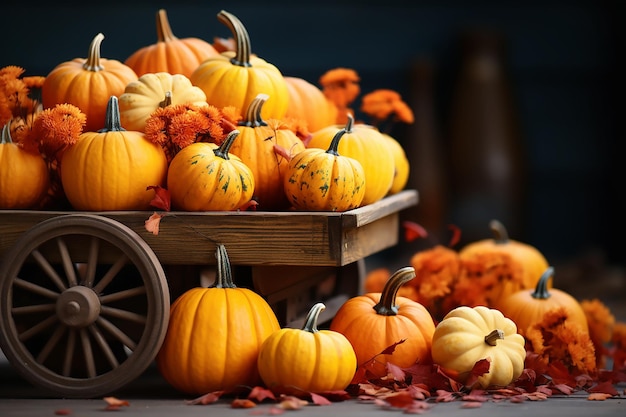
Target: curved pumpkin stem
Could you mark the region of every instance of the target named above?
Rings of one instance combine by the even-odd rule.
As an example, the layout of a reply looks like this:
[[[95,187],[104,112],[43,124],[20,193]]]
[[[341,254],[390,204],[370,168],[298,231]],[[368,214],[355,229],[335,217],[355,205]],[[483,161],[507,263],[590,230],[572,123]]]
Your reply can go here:
[[[326,153],[336,156],[339,156],[338,149],[340,139],[348,132],[345,127],[344,129],[339,130],[334,136],[332,140]]]
[[[227,26],[230,30],[236,43],[235,57],[231,58],[230,62],[234,65],[246,67],[252,66],[250,62],[251,48],[250,39],[247,31],[245,27],[237,17],[230,13],[222,10],[217,15],[219,21]]]
[[[381,294],[380,300],[373,308],[378,314],[388,316],[396,315],[398,312],[398,308],[396,304],[396,299],[397,293],[401,286],[412,279],[416,276],[414,267],[405,267],[396,271],[386,282]]]
[[[248,107],[246,111],[246,115],[245,119],[241,121],[237,124],[241,126],[252,127],[267,126],[267,123],[263,119],[261,115],[262,108],[263,106],[269,98],[269,95],[261,93],[257,95]]]
[[[318,332],[317,324],[320,313],[327,307],[322,303],[316,303],[310,310],[307,315],[302,330],[309,332],[314,333]]]
[[[13,143],[10,131],[10,127],[12,120],[11,118],[2,128],[1,132],[0,133],[0,144],[9,144]]]
[[[115,96],[111,96],[108,101],[105,116],[105,120],[104,127],[98,131],[100,133],[118,131],[127,131],[121,125],[121,121],[120,114],[118,98]]]
[[[347,121],[345,126],[344,129],[346,133],[352,133],[352,129],[354,125],[354,118],[352,114],[348,112],[347,117]]]
[[[85,63],[83,65],[83,69],[87,71],[93,71],[95,72],[100,71],[105,69],[101,64],[101,44],[105,36],[101,33],[98,33],[91,42]]]
[[[502,340],[506,337],[504,337],[504,333],[501,329],[496,329],[492,331],[484,338],[485,343],[489,345],[490,346],[496,346],[497,339],[498,340]]]
[[[165,94],[164,100],[159,103],[159,108],[164,108],[172,104],[172,92],[170,91],[166,91]]]
[[[539,279],[535,289],[530,295],[535,299],[548,299],[551,295],[548,290],[548,283],[549,279],[553,276],[554,272],[554,268],[549,266]]]
[[[214,284],[208,288],[237,288],[233,281],[231,265],[229,259],[225,246],[222,244],[218,244],[216,249],[217,267],[216,280]]]
[[[506,229],[503,224],[499,221],[494,219],[490,222],[489,226],[493,233],[494,237],[494,241],[498,244],[505,244],[509,242],[509,238],[508,233]]]
[[[235,129],[230,132],[222,144],[218,148],[213,151],[216,156],[224,159],[229,161],[229,151],[234,141],[237,137],[241,131]]]
[[[168,19],[167,14],[165,9],[159,9],[156,16],[156,20],[157,42],[168,42],[173,41],[178,39],[173,33]]]

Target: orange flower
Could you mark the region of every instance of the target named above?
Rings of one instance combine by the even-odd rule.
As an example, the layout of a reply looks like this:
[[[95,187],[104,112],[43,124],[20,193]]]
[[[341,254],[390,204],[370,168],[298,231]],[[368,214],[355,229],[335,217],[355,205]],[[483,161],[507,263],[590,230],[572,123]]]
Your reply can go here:
[[[43,88],[42,87],[46,77],[43,76],[26,76],[28,77],[23,77],[22,79],[27,88],[31,89],[30,90]]]
[[[60,159],[60,153],[69,146],[76,143],[83,131],[86,120],[85,114],[77,107],[71,104],[64,103],[42,111],[33,122],[32,136],[39,142],[42,153],[50,159]]]
[[[590,336],[595,346],[597,358],[597,366],[604,366],[604,354],[606,353],[604,345],[610,341],[612,336],[615,319],[607,306],[597,299],[591,300],[584,300],[580,302],[587,319]]]
[[[360,93],[360,78],[355,70],[346,68],[336,68],[326,72],[321,76],[319,81],[324,94],[329,100],[335,104],[338,110],[337,121],[338,124],[345,124],[348,120],[347,115],[352,112],[349,106],[357,97]]]
[[[618,322],[614,325],[611,339],[611,343],[613,346],[612,350],[613,366],[614,370],[626,371],[626,323]]]
[[[377,124],[390,118],[399,121],[410,124],[414,122],[414,115],[411,109],[401,98],[400,94],[395,91],[387,89],[378,89],[363,96],[362,100],[361,111],[368,115],[374,119],[374,124]]]

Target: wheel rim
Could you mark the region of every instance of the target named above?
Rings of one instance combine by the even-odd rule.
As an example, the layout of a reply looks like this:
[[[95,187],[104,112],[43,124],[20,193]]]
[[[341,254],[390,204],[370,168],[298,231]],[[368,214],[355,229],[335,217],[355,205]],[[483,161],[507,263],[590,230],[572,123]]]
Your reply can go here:
[[[97,215],[75,214],[52,218],[38,224],[21,236],[5,257],[0,269],[0,298],[3,302],[1,310],[0,346],[10,362],[23,377],[35,385],[69,397],[97,397],[117,390],[140,375],[153,361],[161,345],[167,329],[170,303],[166,278],[158,259],[149,246],[134,231],[117,221]]]

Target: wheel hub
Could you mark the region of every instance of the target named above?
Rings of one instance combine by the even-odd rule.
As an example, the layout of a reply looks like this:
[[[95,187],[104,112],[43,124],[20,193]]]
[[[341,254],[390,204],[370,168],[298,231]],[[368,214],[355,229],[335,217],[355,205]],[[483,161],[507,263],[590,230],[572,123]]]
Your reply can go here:
[[[81,285],[77,285],[66,290],[57,298],[56,309],[57,315],[63,324],[72,327],[78,328],[85,327],[93,323],[99,317],[101,305],[98,295],[91,289]]]

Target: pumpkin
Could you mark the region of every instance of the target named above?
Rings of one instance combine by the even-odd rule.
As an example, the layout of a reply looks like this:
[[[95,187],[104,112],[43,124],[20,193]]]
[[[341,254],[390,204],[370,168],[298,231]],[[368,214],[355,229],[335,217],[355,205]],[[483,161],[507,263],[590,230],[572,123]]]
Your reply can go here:
[[[568,319],[577,324],[587,332],[588,326],[586,315],[580,303],[572,296],[566,292],[553,288],[549,291],[548,284],[554,273],[554,267],[549,267],[541,276],[534,290],[521,290],[510,295],[500,300],[496,307],[506,316],[511,319],[516,323],[519,333],[525,335],[528,328],[536,324],[541,322],[545,314],[552,309],[563,308],[568,315]]]
[[[238,140],[230,147],[230,152],[240,158],[243,163],[251,169],[255,180],[255,187],[254,198],[259,205],[257,209],[266,210],[277,210],[289,208],[289,204],[283,185],[283,181],[289,161],[288,157],[277,151],[277,147],[291,154],[295,154],[305,149],[305,145],[296,134],[285,122],[275,119],[264,120],[261,115],[263,107],[267,104],[268,96],[260,93],[252,102],[246,111],[246,115],[239,123],[238,129],[240,133]]]
[[[124,93],[119,96],[119,103],[121,122],[124,127],[129,130],[144,131],[147,119],[157,108],[180,104],[191,104],[199,106],[207,105],[206,96],[202,90],[192,85],[189,79],[181,74],[172,74],[165,72],[143,74],[138,80],[130,82],[125,88]]]
[[[61,181],[67,198],[74,209],[91,211],[126,210],[145,210],[150,208],[150,203],[154,196],[154,190],[147,187],[164,185],[167,171],[167,159],[162,148],[146,139],[143,133],[125,130],[120,123],[118,97],[110,96],[103,129],[96,131],[85,131],[79,137],[78,141],[64,152],[61,162]]]
[[[117,97],[123,93],[127,84],[138,78],[135,72],[128,66],[117,60],[101,58],[101,44],[104,38],[103,33],[98,33],[91,42],[88,53],[87,58],[78,58],[58,64],[46,77],[42,86],[41,93],[43,108],[50,108],[58,104],[68,103],[77,106],[86,116],[85,131],[95,131],[102,127],[106,116],[108,101],[111,96]]]
[[[515,323],[504,315],[499,310],[481,306],[474,307],[460,306],[450,311],[438,324],[432,337],[432,354],[433,362],[456,375],[456,379],[463,383],[467,380],[476,362],[485,359],[489,361],[489,371],[478,377],[476,383],[480,387],[485,388],[493,386],[507,386],[518,378],[523,373],[526,354],[524,338],[518,334]]]
[[[463,247],[459,252],[459,257],[461,264],[461,269],[460,273],[469,279],[489,279],[495,283],[485,294],[487,306],[494,307],[499,300],[522,289],[531,289],[535,287],[540,276],[545,272],[549,265],[544,255],[536,248],[526,243],[510,239],[505,227],[497,220],[490,221],[490,227],[494,235],[493,239],[485,239],[470,243]]]
[[[233,130],[219,147],[213,143],[197,142],[185,147],[175,155],[171,162],[168,170],[167,187],[170,193],[172,206],[180,210],[191,211],[211,211],[232,210],[240,208],[251,200],[254,192],[255,182],[252,171],[236,156],[229,153],[229,149],[239,134],[239,130]]]
[[[49,173],[46,163],[40,154],[30,153],[12,141],[10,132],[11,126],[11,120],[1,128],[0,137],[0,209],[26,209],[33,208],[40,200],[48,189],[49,181]]]
[[[392,195],[398,193],[404,189],[408,181],[410,170],[410,163],[402,145],[393,137],[386,133],[382,133],[382,135],[386,140],[392,152],[394,160],[394,174],[393,181],[388,194]]]
[[[165,9],[159,9],[156,15],[156,21],[157,43],[142,47],[134,52],[125,60],[125,64],[132,68],[139,77],[147,73],[166,72],[172,74],[179,74],[189,77],[192,73],[205,59],[219,54],[215,48],[207,41],[195,37],[177,38],[172,31]]]
[[[385,197],[390,189],[393,182],[395,167],[394,156],[386,141],[378,130],[370,126],[359,124],[355,124],[352,115],[348,115],[348,121],[344,128],[346,132],[343,136],[338,148],[338,154],[355,159],[361,163],[365,173],[366,189],[362,205],[371,204]],[[335,124],[312,133],[312,137],[307,143],[308,148],[328,149],[335,135],[339,129]]]
[[[286,115],[289,97],[287,86],[282,74],[277,67],[257,56],[251,55],[251,48],[249,36],[246,29],[240,20],[232,14],[222,10],[218,14],[218,20],[230,28],[236,43],[236,51],[226,51],[215,57],[210,57],[200,64],[190,77],[191,82],[202,89],[206,93],[208,103],[219,108],[232,106],[243,111],[249,107],[258,94],[267,94],[269,98],[263,109],[262,118],[267,119],[273,118],[280,119]]]
[[[334,103],[329,100],[324,94],[320,88],[313,84],[302,78],[290,76],[283,77],[287,83],[289,98],[287,110],[285,117],[292,118],[304,121],[309,131],[314,132],[322,128],[335,124],[338,110]]]
[[[174,301],[170,309],[170,318],[166,335],[156,358],[157,366],[161,374],[168,383],[181,392],[189,394],[205,394],[215,391],[234,392],[261,384],[257,363],[260,349],[265,340],[281,328],[273,311],[265,299],[251,289],[239,288],[234,284],[228,255],[225,246],[220,244],[216,249],[217,271],[215,283],[209,287],[197,287],[186,291]]]
[[[341,333],[351,342],[357,357],[357,363],[361,366],[370,362],[366,369],[380,377],[387,375],[386,366],[387,360],[400,367],[409,367],[417,363],[431,363],[431,343],[435,325],[431,315],[422,305],[408,298],[395,296],[401,286],[415,277],[415,270],[411,267],[404,267],[392,274],[381,293],[369,293],[351,298],[341,305],[331,322],[330,329]],[[389,358],[382,352],[391,346],[402,341]]]
[[[343,129],[336,133],[327,151],[316,148],[308,148],[295,155],[288,163],[284,177],[284,186],[285,192],[292,206],[297,210],[326,211],[340,212],[359,207],[363,199],[366,188],[364,171],[360,163],[355,159],[341,156],[337,151],[339,143],[347,130]]]
[[[357,365],[356,355],[352,346],[348,339],[340,333],[330,330],[318,330],[317,323],[319,315],[325,308],[324,303],[317,303],[309,311],[302,329],[284,328],[270,335],[261,346],[258,359],[258,368],[261,378],[266,386],[274,392],[296,395],[343,390],[350,384],[355,373]]]

